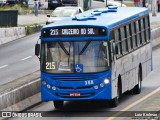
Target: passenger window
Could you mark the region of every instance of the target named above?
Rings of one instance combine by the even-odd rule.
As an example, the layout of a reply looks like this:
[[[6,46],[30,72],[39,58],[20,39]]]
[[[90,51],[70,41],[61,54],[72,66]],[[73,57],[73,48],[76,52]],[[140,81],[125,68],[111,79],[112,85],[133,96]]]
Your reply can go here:
[[[145,30],[146,36],[146,40],[149,41],[150,35],[149,20],[149,16],[148,16],[146,17],[145,18]]]
[[[135,27],[134,23],[131,23],[131,30],[132,40],[133,48],[136,48],[137,46],[136,35],[135,31]]]
[[[135,22],[136,28],[136,35],[138,47],[141,45],[140,32],[139,26],[139,22],[137,21]]]
[[[122,48],[120,36],[120,29],[116,29],[114,32],[114,34],[116,45],[116,52],[117,56],[121,56],[122,54]]]
[[[110,41],[114,39],[114,35],[113,31],[110,31]]]
[[[131,36],[131,32],[129,24],[128,26],[127,24],[125,28],[126,34],[126,35],[128,46],[128,50],[131,51],[133,47],[132,44],[132,43],[131,39],[132,41]]]
[[[141,36],[142,42],[144,45],[146,41],[145,40],[145,33],[144,26],[143,19],[140,20],[140,24]]]
[[[122,45],[122,51],[124,55],[128,50],[127,44],[127,40],[125,36],[127,36],[125,34],[124,27],[121,27],[120,29],[120,33]]]

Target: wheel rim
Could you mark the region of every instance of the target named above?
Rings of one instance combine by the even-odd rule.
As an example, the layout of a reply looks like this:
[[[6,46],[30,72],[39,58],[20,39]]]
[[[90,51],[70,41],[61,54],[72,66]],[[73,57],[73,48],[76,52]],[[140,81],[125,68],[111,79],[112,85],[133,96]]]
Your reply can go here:
[[[138,85],[140,91],[141,89],[141,80],[140,73],[138,79]]]
[[[119,90],[119,86],[117,89],[117,100],[118,100],[120,95]]]
[[[140,90],[141,88],[141,81],[139,79],[139,86],[138,84]]]

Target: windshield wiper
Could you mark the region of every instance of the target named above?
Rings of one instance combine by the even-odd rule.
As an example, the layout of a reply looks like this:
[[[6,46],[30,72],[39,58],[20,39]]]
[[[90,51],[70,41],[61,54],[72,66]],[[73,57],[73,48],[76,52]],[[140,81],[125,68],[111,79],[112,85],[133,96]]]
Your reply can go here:
[[[64,43],[59,42],[58,43],[63,50],[66,54],[66,55],[70,55],[70,54],[65,48],[63,44]]]
[[[85,51],[89,44],[90,44],[91,40],[87,42],[79,54],[80,55],[82,55],[84,51]]]

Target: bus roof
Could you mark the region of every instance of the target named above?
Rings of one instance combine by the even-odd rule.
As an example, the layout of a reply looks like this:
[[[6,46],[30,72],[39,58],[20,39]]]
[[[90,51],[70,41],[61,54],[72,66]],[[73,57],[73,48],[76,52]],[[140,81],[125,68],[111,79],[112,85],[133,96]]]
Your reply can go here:
[[[50,27],[67,26],[78,26],[82,25],[95,26],[104,26],[110,29],[115,27],[119,25],[137,18],[144,15],[149,14],[149,10],[148,8],[134,7],[119,7],[111,6],[113,7],[106,8],[102,8],[89,10],[83,13],[76,15],[75,18],[66,19],[65,21],[62,21],[55,23],[47,25],[42,28],[43,29]]]

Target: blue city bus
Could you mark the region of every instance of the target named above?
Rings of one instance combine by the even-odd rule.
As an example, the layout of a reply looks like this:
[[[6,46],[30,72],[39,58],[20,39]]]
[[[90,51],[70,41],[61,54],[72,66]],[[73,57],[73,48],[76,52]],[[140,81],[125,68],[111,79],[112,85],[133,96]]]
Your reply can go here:
[[[106,8],[93,9],[77,15],[72,18],[45,26],[41,29],[40,44],[37,42],[35,49],[35,54],[40,58],[41,78],[41,93],[42,101],[53,101],[55,108],[59,109],[63,107],[64,101],[97,100],[101,100],[108,101],[111,106],[115,108],[118,104],[119,98],[123,93],[130,91],[129,93],[136,94],[141,93],[142,81],[152,70],[151,37],[149,15],[149,11],[147,8],[129,7],[121,7],[111,6]]]

